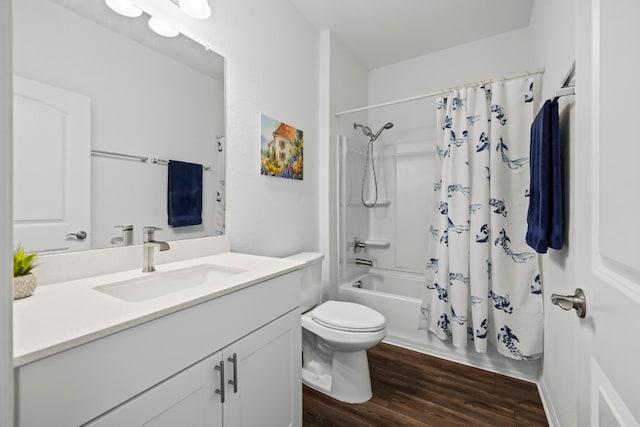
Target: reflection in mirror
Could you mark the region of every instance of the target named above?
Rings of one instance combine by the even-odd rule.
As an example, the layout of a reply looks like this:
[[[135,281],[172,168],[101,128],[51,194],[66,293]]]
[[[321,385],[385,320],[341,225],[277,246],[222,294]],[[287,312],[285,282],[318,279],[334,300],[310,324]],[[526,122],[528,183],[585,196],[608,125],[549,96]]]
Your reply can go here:
[[[28,251],[56,252],[119,246],[130,243],[142,243],[142,226],[151,225],[162,227],[156,236],[161,241],[224,234],[224,59],[182,35],[169,39],[158,36],[149,29],[146,17],[128,18],[114,13],[101,1],[71,0],[21,0],[14,2],[14,245],[22,244]],[[168,226],[168,160],[202,164],[206,169],[202,173],[202,224],[180,227]]]

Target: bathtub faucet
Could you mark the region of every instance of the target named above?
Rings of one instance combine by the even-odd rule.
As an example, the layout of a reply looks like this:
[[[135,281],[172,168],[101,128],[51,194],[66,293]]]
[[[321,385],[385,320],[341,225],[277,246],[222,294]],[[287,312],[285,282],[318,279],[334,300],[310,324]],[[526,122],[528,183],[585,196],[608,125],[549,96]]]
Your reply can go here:
[[[364,259],[356,258],[355,260],[355,264],[358,265],[365,265],[371,267],[373,267],[373,261]]]
[[[355,238],[354,236],[353,243],[354,253],[357,253],[361,250],[359,249],[364,249],[366,252],[367,245],[366,243],[360,240],[358,236],[356,236]]]

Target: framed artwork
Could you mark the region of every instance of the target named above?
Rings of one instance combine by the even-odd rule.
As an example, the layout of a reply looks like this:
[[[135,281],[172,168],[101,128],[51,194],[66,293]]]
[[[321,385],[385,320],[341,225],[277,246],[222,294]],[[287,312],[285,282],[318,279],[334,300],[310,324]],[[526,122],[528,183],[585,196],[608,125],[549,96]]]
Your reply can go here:
[[[301,180],[303,179],[303,150],[304,144],[303,135],[303,131],[292,126],[261,114],[261,174],[269,176]]]

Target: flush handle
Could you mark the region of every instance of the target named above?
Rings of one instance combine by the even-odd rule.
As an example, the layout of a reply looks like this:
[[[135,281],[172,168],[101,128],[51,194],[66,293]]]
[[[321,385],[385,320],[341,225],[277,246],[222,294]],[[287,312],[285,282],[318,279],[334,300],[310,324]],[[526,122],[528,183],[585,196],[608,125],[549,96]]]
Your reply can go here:
[[[576,313],[579,318],[584,318],[586,315],[586,300],[584,292],[581,288],[576,288],[574,295],[567,295],[551,294],[551,302],[564,310],[568,310],[575,309]]]
[[[233,379],[228,379],[228,384],[233,385],[233,389],[234,393],[238,393],[238,389],[237,368],[237,353],[234,353],[232,357],[228,357],[227,360],[233,364]]]
[[[216,394],[220,395],[221,404],[225,402],[225,383],[224,366],[224,362],[220,361],[219,365],[215,365],[215,370],[220,371],[220,388],[215,390]]]

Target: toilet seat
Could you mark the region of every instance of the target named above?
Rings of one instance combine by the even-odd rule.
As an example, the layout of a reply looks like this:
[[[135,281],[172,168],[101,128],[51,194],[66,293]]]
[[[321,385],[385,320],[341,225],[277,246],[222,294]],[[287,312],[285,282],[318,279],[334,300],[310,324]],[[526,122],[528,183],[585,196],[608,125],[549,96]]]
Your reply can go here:
[[[318,324],[324,327],[336,330],[350,332],[375,332],[384,329],[385,325],[385,318],[378,312],[368,307],[356,303],[337,301],[328,301],[313,309],[310,313],[310,317]]]

